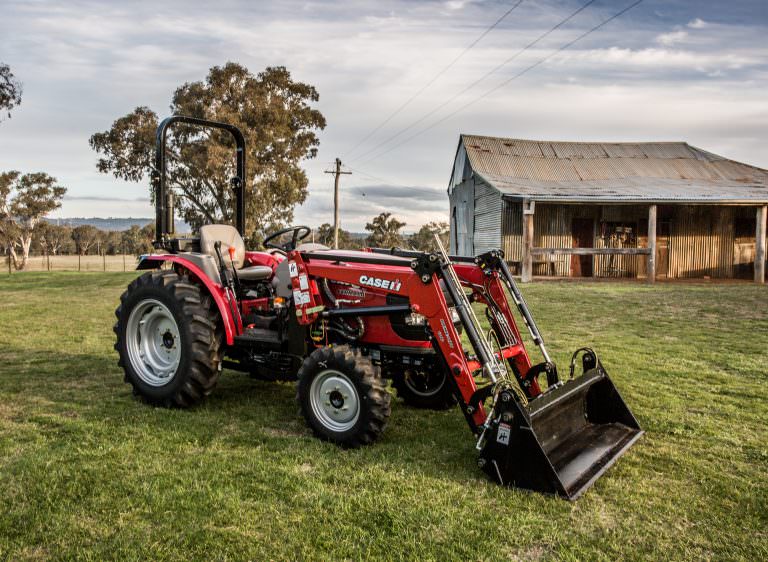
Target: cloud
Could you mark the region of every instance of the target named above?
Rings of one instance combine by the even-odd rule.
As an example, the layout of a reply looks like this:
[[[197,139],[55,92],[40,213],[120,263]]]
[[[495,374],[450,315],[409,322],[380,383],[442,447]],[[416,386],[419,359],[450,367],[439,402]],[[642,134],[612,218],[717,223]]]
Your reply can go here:
[[[606,49],[596,49],[569,54],[562,59],[566,61],[588,62],[592,64],[611,67],[617,70],[625,70],[633,68],[650,68],[657,72],[668,70],[694,69],[704,72],[725,68],[730,69],[739,69],[750,66],[760,65],[764,63],[760,58],[747,54],[739,54],[723,52],[699,52],[691,50],[651,48],[640,49],[636,50],[618,47],[611,47]]]
[[[445,189],[434,189],[423,187],[416,187],[385,185],[371,185],[354,188],[366,197],[380,199],[393,199],[402,201],[406,207],[414,200],[418,200],[419,202],[430,203],[434,201],[443,201],[446,197],[446,193]]]
[[[459,10],[463,8],[467,4],[467,0],[449,0],[444,2],[444,6],[449,10]]]
[[[296,210],[296,221],[314,225],[332,221],[332,182],[324,170],[335,157],[376,177],[356,174],[342,178],[342,218],[345,228],[360,231],[371,216],[390,209],[414,228],[426,221],[447,219],[446,187],[460,132],[538,139],[593,140],[685,140],[722,155],[767,167],[768,119],[764,93],[768,88],[768,23],[760,16],[765,0],[744,0],[736,5],[713,1],[654,3],[664,11],[658,14],[647,1],[505,87],[378,159],[356,162],[348,150],[448,64],[509,6],[497,1],[445,0],[363,0],[353,3],[300,0],[266,3],[229,0],[224,5],[183,0],[38,1],[4,0],[0,22],[3,58],[25,84],[25,102],[0,127],[0,169],[44,170],[71,188],[60,216],[132,214],[152,217],[146,182],[131,185],[98,172],[86,139],[138,105],[147,105],[164,115],[174,89],[186,81],[201,80],[211,66],[235,59],[255,73],[269,65],[286,65],[296,79],[315,85],[329,126],[322,133],[319,157],[303,163],[311,184],[307,202]],[[378,131],[354,155],[359,155],[401,130],[474,81],[572,12],[576,0],[525,2],[410,105]],[[476,95],[534,63],[614,12],[611,2],[598,2],[451,106],[402,136],[421,130]],[[100,196],[115,193],[126,199]]]
[[[656,42],[662,45],[667,47],[672,46],[678,43],[684,42],[688,37],[688,32],[681,30],[662,34],[656,37]]]

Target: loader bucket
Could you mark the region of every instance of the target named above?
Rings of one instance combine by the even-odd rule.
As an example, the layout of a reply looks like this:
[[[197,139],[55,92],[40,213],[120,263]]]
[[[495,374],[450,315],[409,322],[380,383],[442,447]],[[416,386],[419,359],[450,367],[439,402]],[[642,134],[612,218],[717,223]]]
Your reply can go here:
[[[490,434],[481,452],[479,463],[485,472],[500,483],[542,492],[557,494],[572,501],[587,490],[643,433],[637,422],[599,362],[595,367],[582,375],[548,391],[523,406],[509,391],[501,392],[498,413],[489,430]]]

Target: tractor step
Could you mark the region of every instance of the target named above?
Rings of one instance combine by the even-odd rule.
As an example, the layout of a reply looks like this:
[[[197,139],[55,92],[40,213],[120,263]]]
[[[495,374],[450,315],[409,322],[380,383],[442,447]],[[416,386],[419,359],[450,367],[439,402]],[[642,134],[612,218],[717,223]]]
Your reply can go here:
[[[234,337],[235,344],[248,346],[255,344],[281,344],[282,342],[279,332],[277,330],[273,330],[262,328],[249,328],[240,335]]]

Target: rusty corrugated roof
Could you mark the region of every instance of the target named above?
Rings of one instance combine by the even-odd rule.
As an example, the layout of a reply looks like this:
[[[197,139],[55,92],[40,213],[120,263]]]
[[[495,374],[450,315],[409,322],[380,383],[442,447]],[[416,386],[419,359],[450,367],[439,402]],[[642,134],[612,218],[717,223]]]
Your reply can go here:
[[[543,200],[605,201],[736,202],[768,203],[768,170],[737,162],[681,142],[637,143],[597,143],[536,141],[471,135],[461,135],[461,142],[466,150],[472,170],[507,196]]]

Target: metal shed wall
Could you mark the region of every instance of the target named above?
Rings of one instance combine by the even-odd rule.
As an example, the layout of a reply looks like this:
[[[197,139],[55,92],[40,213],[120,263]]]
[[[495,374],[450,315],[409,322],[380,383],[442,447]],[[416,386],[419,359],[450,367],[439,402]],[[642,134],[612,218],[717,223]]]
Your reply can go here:
[[[501,240],[502,210],[502,197],[499,191],[476,178],[474,184],[474,254],[479,254],[492,249],[500,248],[502,244]]]
[[[714,278],[733,278],[735,249],[734,226],[734,207],[725,207],[680,206],[674,208],[671,222],[670,239],[669,278],[697,278],[708,276]]]
[[[474,220],[474,180],[470,177],[452,188],[449,194],[450,210],[450,252],[457,255],[474,255],[473,246]]]

